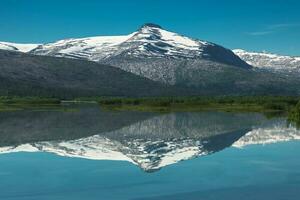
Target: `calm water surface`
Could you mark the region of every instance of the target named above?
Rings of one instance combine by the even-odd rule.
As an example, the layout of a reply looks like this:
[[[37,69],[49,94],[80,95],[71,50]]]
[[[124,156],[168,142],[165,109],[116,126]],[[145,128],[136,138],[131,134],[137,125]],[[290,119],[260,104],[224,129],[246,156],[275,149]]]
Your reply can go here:
[[[31,200],[52,199],[57,200],[106,199],[143,199],[147,200],[170,199],[235,199],[287,199],[298,200],[300,195],[300,131],[293,127],[288,125],[284,117],[268,118],[263,115],[255,113],[195,112],[186,112],[162,114],[156,113],[128,112],[107,112],[94,105],[73,105],[66,108],[72,108],[72,112],[44,111],[35,111],[31,110],[11,112],[0,112],[0,199],[17,200]]]

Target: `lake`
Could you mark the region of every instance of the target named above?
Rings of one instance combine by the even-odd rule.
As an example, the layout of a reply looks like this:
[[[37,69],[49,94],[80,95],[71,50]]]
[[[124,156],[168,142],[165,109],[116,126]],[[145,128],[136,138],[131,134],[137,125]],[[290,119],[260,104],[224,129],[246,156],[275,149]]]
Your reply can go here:
[[[300,195],[300,131],[286,122],[286,118],[281,116],[271,118],[259,113],[237,113],[212,111],[196,112],[160,113],[126,111],[120,112],[105,111],[95,104],[77,105],[65,104],[66,111],[29,109],[20,111],[0,112],[0,199],[17,200],[67,200],[98,199],[159,200],[172,199],[176,200],[197,199],[248,200],[271,199],[298,200]]]

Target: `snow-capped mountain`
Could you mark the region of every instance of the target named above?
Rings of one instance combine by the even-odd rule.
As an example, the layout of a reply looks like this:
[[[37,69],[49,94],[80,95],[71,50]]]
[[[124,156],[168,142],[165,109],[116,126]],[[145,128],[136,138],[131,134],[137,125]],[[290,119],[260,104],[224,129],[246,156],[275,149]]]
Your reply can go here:
[[[120,36],[107,36],[89,37],[85,38],[60,40],[56,42],[42,45],[32,50],[32,54],[58,56],[76,58],[84,58],[89,60],[98,62],[114,56],[121,55],[119,54],[136,57],[150,57],[161,58],[159,57],[167,58],[210,58],[210,59],[230,64],[242,65],[247,66],[247,65],[239,60],[230,50],[209,42],[193,39],[165,30],[157,24],[144,24],[139,30],[128,35]],[[226,59],[226,55],[236,59],[236,63],[232,60]],[[224,55],[220,55],[222,52]],[[220,58],[224,56],[224,59]],[[214,52],[215,50],[219,52]]]
[[[62,40],[52,43],[41,45],[31,51],[32,54],[53,56],[85,59],[111,65],[133,73],[153,80],[171,84],[182,82],[182,79],[186,78],[187,73],[183,74],[179,71],[186,67],[196,69],[204,67],[228,65],[243,68],[250,68],[252,67],[243,61],[230,50],[209,42],[190,38],[165,30],[158,25],[152,24],[145,24],[135,32],[124,36],[104,36]]]
[[[264,53],[266,52],[261,53],[255,52],[249,52],[244,50],[238,49],[236,49],[232,51],[250,65],[260,68],[274,71],[285,72],[300,72],[300,57],[296,57],[279,55],[270,53]]]
[[[298,77],[295,73],[283,74],[273,70],[267,70],[252,66],[247,63],[256,64],[253,62],[249,62],[236,51],[236,54],[232,51],[219,45],[205,41],[191,38],[163,29],[161,26],[153,24],[145,24],[136,31],[130,34],[122,36],[101,36],[60,40],[56,42],[40,45],[27,53],[38,55],[36,59],[42,62],[46,62],[40,55],[69,58],[92,61],[118,68],[153,81],[162,83],[173,89],[179,89],[193,95],[300,95],[300,81]],[[3,62],[11,62],[11,59],[4,57]],[[295,64],[288,68],[296,69]],[[292,63],[297,63],[298,58],[295,59]],[[86,65],[91,62],[85,62],[82,66]],[[29,81],[34,80],[37,78],[30,78]],[[13,81],[19,80],[13,77]],[[83,87],[86,84],[78,84]],[[15,70],[20,70],[16,66]],[[90,76],[87,72],[86,77]],[[14,76],[15,73],[10,73]],[[32,55],[29,56],[34,59]]]
[[[40,45],[38,44],[22,44],[18,43],[4,42],[0,42],[0,49],[14,51],[18,51],[23,52],[25,53],[30,51],[38,47]]]
[[[130,34],[122,36],[101,36],[82,38],[74,38],[62,40],[52,43],[45,44],[37,47],[38,48],[33,49],[31,53],[39,55],[44,55],[60,57],[76,58],[81,59],[86,59],[92,61],[98,61],[106,58],[114,54],[118,49],[118,45],[132,37],[135,33]]]

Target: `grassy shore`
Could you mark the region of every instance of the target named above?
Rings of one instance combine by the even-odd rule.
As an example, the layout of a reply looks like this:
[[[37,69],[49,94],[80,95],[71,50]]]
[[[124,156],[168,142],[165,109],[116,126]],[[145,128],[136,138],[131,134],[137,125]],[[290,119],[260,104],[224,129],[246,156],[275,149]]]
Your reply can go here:
[[[31,97],[14,97],[0,96],[0,111],[10,111],[23,110],[29,108],[34,108],[37,110],[46,110],[50,108],[58,108],[59,104],[60,106],[60,101],[59,99],[51,98]]]
[[[288,117],[289,121],[293,123],[299,128],[300,128],[300,101],[299,101],[296,106],[292,109],[290,111]]]
[[[188,112],[213,110],[231,112],[258,112],[263,113],[270,117],[278,114],[278,113],[287,115],[290,121],[297,124],[300,128],[300,102],[299,104],[300,97],[278,96],[229,96],[207,97],[201,96],[203,97],[164,97],[142,98],[109,97],[92,97],[75,99],[75,102],[98,102],[101,106],[103,108],[107,110],[120,111],[134,111],[157,112],[190,111]],[[61,108],[60,104],[62,100],[54,98],[28,97],[2,97],[0,99],[0,111],[5,111],[22,110],[28,108],[34,108],[37,110],[41,110],[56,109],[60,110],[65,108]]]
[[[100,98],[97,100],[102,107],[106,109],[113,110],[117,110],[121,111],[124,110],[147,111],[165,112],[176,111],[195,111],[212,110],[229,111],[250,112],[288,112],[293,109],[299,100],[299,97],[266,96],[236,97],[231,97],[225,96],[227,97],[172,97],[150,98]]]

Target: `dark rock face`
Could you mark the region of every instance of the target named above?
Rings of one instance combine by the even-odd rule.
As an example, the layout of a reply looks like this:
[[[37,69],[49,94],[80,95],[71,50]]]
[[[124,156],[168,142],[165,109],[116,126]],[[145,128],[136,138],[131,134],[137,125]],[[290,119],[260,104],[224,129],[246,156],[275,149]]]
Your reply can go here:
[[[0,95],[41,96],[68,98],[80,96],[149,96],[171,95],[176,89],[171,88],[142,77],[126,72],[117,68],[88,61],[44,56],[39,56],[10,51],[0,50]]]

